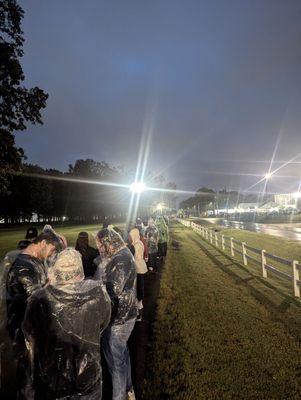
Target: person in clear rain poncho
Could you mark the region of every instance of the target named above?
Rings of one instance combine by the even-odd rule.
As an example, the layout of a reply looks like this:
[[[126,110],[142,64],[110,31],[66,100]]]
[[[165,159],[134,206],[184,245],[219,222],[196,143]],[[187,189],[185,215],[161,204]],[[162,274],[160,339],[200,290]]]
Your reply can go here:
[[[148,252],[149,254],[147,266],[151,272],[157,272],[158,262],[157,263],[158,251],[158,247],[159,233],[154,221],[153,218],[149,218],[148,223],[148,225],[145,230],[145,236],[148,247]]]
[[[13,250],[7,253],[0,264],[0,339],[0,398],[4,398],[9,396],[7,392],[9,389],[8,381],[12,380],[11,377],[13,373],[13,364],[12,344],[6,328],[7,326],[7,291],[6,287],[7,275],[12,265],[18,256],[31,242],[28,240],[20,240],[15,251]]]
[[[140,234],[138,228],[134,228],[130,230],[129,237],[134,247],[135,251],[134,257],[137,275],[137,290],[138,310],[138,314],[137,321],[142,321],[143,306],[144,290],[144,276],[147,272],[147,267],[143,257],[144,251],[144,246],[140,238]]]
[[[84,280],[84,273],[80,253],[73,249],[68,248],[59,254],[49,273],[49,284],[43,288],[34,292],[29,301],[24,321],[22,326],[30,356],[31,376],[29,384],[31,388],[31,398],[47,400],[54,399],[79,399],[100,400],[102,395],[102,375],[100,353],[100,340],[101,334],[110,321],[111,311],[111,304],[110,299],[104,287],[100,281],[90,279]]]
[[[62,249],[60,239],[53,230],[47,228],[25,249],[18,254],[13,263],[8,269],[6,280],[7,321],[6,326],[12,345],[17,372],[17,390],[19,399],[23,396],[26,398],[25,387],[27,368],[27,355],[23,333],[21,328],[27,304],[28,299],[36,289],[43,287],[47,281],[47,271],[46,260]]]
[[[112,308],[112,313],[110,323],[104,332],[102,340],[103,350],[112,380],[113,391],[112,400],[118,400],[135,399],[132,383],[130,357],[127,342],[135,323],[137,315],[136,282],[136,271],[134,259],[122,238],[117,232],[110,228],[106,228],[98,232],[96,239],[96,243],[100,253],[100,257],[105,261],[100,266],[104,268],[103,275],[103,281],[106,287],[111,300]]]
[[[159,237],[158,242],[158,253],[159,257],[163,260],[166,257],[167,253],[167,245],[169,238],[168,226],[167,225],[163,217],[164,216],[158,216],[156,219],[155,223],[156,227],[158,230]]]

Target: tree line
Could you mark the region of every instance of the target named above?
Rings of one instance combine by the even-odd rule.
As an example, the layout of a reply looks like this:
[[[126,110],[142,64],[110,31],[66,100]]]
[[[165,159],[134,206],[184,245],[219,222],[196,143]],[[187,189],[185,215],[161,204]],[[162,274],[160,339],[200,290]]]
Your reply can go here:
[[[106,218],[113,219],[124,219],[128,211],[131,194],[128,187],[123,188],[118,186],[131,183],[132,173],[123,171],[124,169],[111,166],[107,163],[88,159],[84,160],[77,160],[74,164],[70,165],[67,172],[63,172],[56,169],[45,169],[37,165],[23,164],[21,171],[12,176],[7,190],[0,193],[0,218],[6,223],[17,223],[30,221],[35,213],[38,221],[55,221],[59,222],[67,219],[72,222],[87,223],[101,221]],[[163,200],[168,207],[175,206],[175,194],[168,192],[147,192],[140,200],[141,205],[140,212],[146,215],[151,213],[155,204]],[[149,176],[152,185],[163,189],[177,188],[173,182],[167,182],[163,176]]]

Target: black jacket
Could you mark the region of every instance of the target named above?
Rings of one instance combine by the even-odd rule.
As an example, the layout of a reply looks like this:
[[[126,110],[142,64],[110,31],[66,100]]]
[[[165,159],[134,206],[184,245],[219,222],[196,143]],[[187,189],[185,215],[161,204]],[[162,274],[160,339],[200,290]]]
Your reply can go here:
[[[101,333],[106,327],[110,321],[111,307],[109,296],[101,282],[88,279],[84,281],[67,285],[60,285],[56,286],[48,285],[34,293],[29,300],[23,325],[23,330],[31,351],[33,368],[32,375],[34,399],[54,399],[72,396],[84,396],[98,393],[101,400],[101,393],[102,379],[100,353],[100,339]]]
[[[81,248],[77,248],[77,250],[81,253],[82,257],[83,266],[84,272],[86,278],[91,277],[93,277],[96,271],[96,266],[94,263],[94,259],[99,256],[99,251],[94,248],[90,246],[86,246],[88,247],[83,249]]]
[[[137,313],[136,284],[136,270],[134,258],[128,248],[123,248],[114,255],[112,257],[106,266],[103,278],[105,284],[112,303],[112,313],[110,325],[114,324],[115,325],[122,324],[127,321],[136,317]]]
[[[8,296],[7,303],[7,327],[10,337],[16,342],[22,346],[24,339],[21,328],[27,304],[27,300],[34,290],[38,289],[45,285],[47,280],[46,272],[44,264],[38,259],[27,254],[19,254],[8,272],[6,284]]]

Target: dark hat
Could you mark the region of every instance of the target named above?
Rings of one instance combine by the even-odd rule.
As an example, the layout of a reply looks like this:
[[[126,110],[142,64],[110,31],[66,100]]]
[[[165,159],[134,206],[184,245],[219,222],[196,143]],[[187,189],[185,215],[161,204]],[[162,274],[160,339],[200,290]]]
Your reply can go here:
[[[78,234],[78,238],[88,238],[89,236],[87,232],[81,232]]]
[[[29,240],[22,240],[18,242],[17,249],[22,250],[26,249],[32,242]]]
[[[33,239],[37,237],[38,236],[38,232],[36,228],[34,227],[30,227],[29,229],[28,227],[26,234],[25,239]]]

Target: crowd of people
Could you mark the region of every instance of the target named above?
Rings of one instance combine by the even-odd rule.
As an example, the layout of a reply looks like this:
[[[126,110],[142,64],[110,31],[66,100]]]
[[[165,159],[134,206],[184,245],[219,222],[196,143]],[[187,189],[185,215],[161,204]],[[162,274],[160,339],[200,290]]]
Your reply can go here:
[[[0,328],[7,333],[11,346],[16,369],[16,390],[18,399],[102,399],[102,384],[101,353],[103,354],[112,382],[112,400],[136,399],[132,382],[130,357],[127,342],[135,324],[143,321],[144,277],[146,273],[156,274],[167,253],[168,231],[167,220],[161,215],[155,219],[149,218],[147,222],[138,218],[132,228],[122,232],[119,228],[106,224],[95,235],[95,247],[89,245],[89,236],[87,232],[80,232],[77,238],[75,248],[69,247],[65,238],[47,224],[39,234],[36,228],[28,228],[25,240],[19,241],[17,249],[8,253],[1,264],[0,277],[1,287]]]

